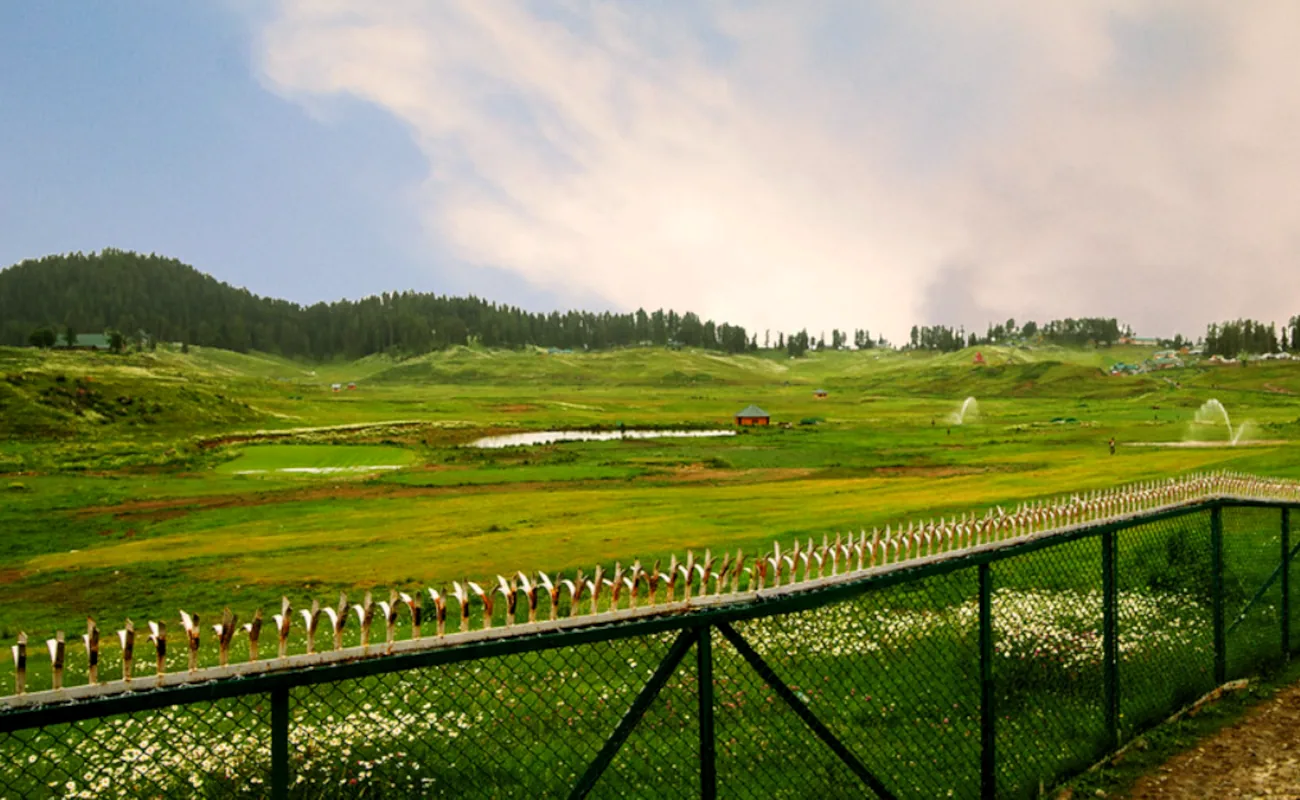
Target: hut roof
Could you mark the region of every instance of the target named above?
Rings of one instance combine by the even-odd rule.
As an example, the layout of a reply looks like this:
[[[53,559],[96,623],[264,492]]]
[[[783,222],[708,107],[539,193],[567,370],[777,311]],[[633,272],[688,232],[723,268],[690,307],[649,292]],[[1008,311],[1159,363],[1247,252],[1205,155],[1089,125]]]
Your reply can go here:
[[[736,417],[741,418],[764,417],[771,417],[767,412],[755,405],[752,404],[747,407],[735,415]]]

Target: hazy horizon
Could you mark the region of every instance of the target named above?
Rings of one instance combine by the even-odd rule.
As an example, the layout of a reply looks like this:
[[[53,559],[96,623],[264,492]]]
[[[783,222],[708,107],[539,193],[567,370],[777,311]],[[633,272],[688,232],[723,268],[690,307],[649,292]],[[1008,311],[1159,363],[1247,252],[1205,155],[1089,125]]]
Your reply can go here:
[[[448,2],[439,4],[228,0],[211,6],[178,7],[158,1],[122,8],[7,7],[0,10],[0,105],[7,111],[0,152],[0,263],[107,246],[165,254],[258,294],[307,303],[406,289],[475,295],[533,310],[675,308],[757,329],[865,328],[900,343],[913,323],[983,328],[1004,321],[1112,315],[1146,335],[1202,335],[1205,323],[1244,316],[1281,323],[1300,312],[1300,199],[1300,87],[1284,78],[1300,65],[1300,5],[1264,1],[1244,13],[1210,3],[1085,3],[1062,7],[998,0],[973,7],[827,0],[796,6],[725,1],[697,4]]]

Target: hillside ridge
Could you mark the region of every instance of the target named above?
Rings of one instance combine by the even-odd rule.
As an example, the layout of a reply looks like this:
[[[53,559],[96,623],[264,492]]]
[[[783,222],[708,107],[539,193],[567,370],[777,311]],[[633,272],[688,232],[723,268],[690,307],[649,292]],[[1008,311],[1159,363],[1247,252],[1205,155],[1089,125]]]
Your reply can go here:
[[[22,346],[37,329],[50,329],[55,335],[97,333],[113,328],[128,337],[210,346],[238,352],[259,351],[288,357],[321,360],[340,358],[355,359],[378,353],[417,354],[475,342],[490,347],[542,346],[562,350],[600,350],[644,342],[738,352],[757,348],[758,341],[740,326],[703,320],[696,313],[659,310],[628,313],[577,311],[537,313],[471,296],[457,297],[417,291],[387,292],[362,298],[309,305],[261,296],[223,282],[175,259],[107,248],[99,253],[56,255],[24,261],[0,271],[0,344]]]

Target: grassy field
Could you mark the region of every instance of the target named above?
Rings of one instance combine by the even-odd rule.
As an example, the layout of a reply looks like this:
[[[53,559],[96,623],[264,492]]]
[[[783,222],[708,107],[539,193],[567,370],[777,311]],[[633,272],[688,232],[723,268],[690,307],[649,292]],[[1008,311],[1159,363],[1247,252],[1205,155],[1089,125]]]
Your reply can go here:
[[[417,456],[408,449],[388,445],[262,444],[243,448],[238,457],[217,467],[217,473],[232,475],[294,474],[305,475],[326,475],[340,473],[372,473],[401,468],[415,462]]]
[[[271,606],[281,594],[328,599],[337,589],[410,587],[531,569],[561,570],[697,550],[768,546],[772,540],[822,535],[1200,469],[1224,468],[1300,477],[1300,364],[1194,367],[1135,377],[1108,377],[1108,363],[1142,360],[1141,349],[984,348],[988,366],[972,366],[971,351],[945,355],[829,351],[802,358],[645,349],[573,355],[455,349],[401,362],[377,356],[355,363],[311,365],[195,347],[190,351],[118,355],[0,349],[0,525],[0,638],[77,628],[88,613],[112,626],[121,618],[173,618],[177,609]],[[467,446],[479,436],[518,431],[576,428],[730,428],[732,414],[752,402],[771,412],[775,426],[725,438],[627,440],[488,450]],[[1225,426],[1195,423],[1196,408],[1213,396],[1265,446],[1186,448],[1134,447],[1142,443],[1226,440]],[[978,399],[978,412],[957,426],[951,419],[966,396]],[[1121,445],[1112,457],[1105,444],[1113,435]]]
[[[1211,468],[1300,478],[1300,364],[1183,368],[1153,375],[1110,377],[1109,363],[1141,361],[1143,350],[983,349],[989,365],[972,366],[972,354],[827,353],[800,358],[643,349],[574,355],[458,349],[415,359],[308,365],[270,356],[197,349],[119,356],[0,348],[0,642],[30,633],[30,686],[48,685],[48,661],[39,642],[59,628],[75,637],[90,614],[109,632],[126,618],[175,620],[182,607],[211,622],[226,605],[246,619],[255,608],[273,611],[284,593],[300,608],[315,598],[331,606],[339,591],[413,589],[523,570],[565,571],[709,548],[754,551],[787,542]],[[359,774],[377,791],[446,794],[479,788],[571,782],[669,643],[653,637],[590,650],[581,657],[610,659],[579,675],[566,651],[341,684],[294,708],[306,792],[348,794]],[[851,735],[890,781],[926,796],[970,793],[979,738],[973,569],[866,595],[845,605],[745,624],[747,635],[844,735]],[[1028,796],[1099,753],[1099,549],[1088,539],[999,566],[995,609],[1004,709],[998,752],[1036,754],[1006,759],[999,776],[1008,794]],[[1207,535],[1200,526],[1126,531],[1121,548],[1121,612],[1126,618],[1125,725],[1133,730],[1203,689],[1209,679],[1208,621],[1200,561],[1177,562],[1174,544]],[[801,726],[774,727],[770,695],[720,642],[717,657],[721,769],[789,770],[770,755],[809,747]],[[661,761],[693,762],[687,710],[694,701],[693,674],[683,666],[636,736],[658,736],[658,746],[633,739],[610,775],[655,796],[690,792],[690,770],[664,772]],[[188,733],[193,719],[167,711],[154,724],[176,728],[149,776],[264,773],[257,709],[236,704],[220,724],[232,749],[219,757]],[[754,402],[770,412],[774,425],[727,437],[626,439],[491,450],[472,446],[480,436],[559,429],[731,429],[733,413]],[[1276,524],[1229,514],[1228,587],[1232,603],[1250,594],[1271,568]],[[69,763],[97,777],[121,768],[136,736],[115,726],[97,751],[50,756],[39,770],[13,758],[15,780],[45,779]],[[525,739],[564,725],[571,735],[540,764],[468,758],[523,719]],[[1244,674],[1275,649],[1276,607],[1272,599],[1229,638],[1231,674]],[[1197,410],[1214,397],[1248,430],[1241,445],[1227,447],[1227,426],[1197,420]],[[819,796],[818,781],[842,781],[831,764],[773,791],[771,796]],[[442,762],[445,736],[468,747],[429,784],[419,766]],[[1042,658],[1044,640],[1078,654],[1069,670]],[[101,678],[120,675],[115,637],[107,635]],[[73,644],[68,682],[84,682],[84,660]],[[378,745],[396,732],[406,744],[402,761]],[[336,739],[357,742],[351,759],[327,749]],[[953,418],[968,396],[977,404],[960,424]],[[149,669],[148,644],[140,643],[136,667]],[[389,710],[425,703],[410,720]],[[183,647],[175,646],[170,669],[183,669]],[[211,636],[204,639],[204,662],[216,658]],[[572,711],[591,714],[575,729]]]

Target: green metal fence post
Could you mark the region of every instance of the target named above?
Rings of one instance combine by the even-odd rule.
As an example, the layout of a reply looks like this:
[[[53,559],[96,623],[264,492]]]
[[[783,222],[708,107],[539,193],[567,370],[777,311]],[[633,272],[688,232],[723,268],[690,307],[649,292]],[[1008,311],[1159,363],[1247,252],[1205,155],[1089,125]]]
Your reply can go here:
[[[1226,645],[1224,604],[1224,575],[1222,505],[1217,503],[1211,510],[1212,605],[1214,652],[1214,679],[1217,686],[1226,682]]]
[[[705,625],[697,628],[697,669],[699,700],[699,738],[701,797],[705,800],[714,800],[716,796],[716,759],[714,721],[714,689],[712,671],[711,626]]]
[[[979,637],[981,704],[981,797],[992,798],[997,796],[995,714],[995,687],[993,675],[993,634],[991,601],[992,581],[990,565],[986,563],[978,567],[979,585]]]
[[[1281,511],[1281,553],[1282,557],[1281,576],[1281,644],[1283,660],[1288,660],[1291,652],[1290,637],[1290,582],[1289,578],[1291,557],[1290,542],[1289,508],[1283,507]]]
[[[896,800],[896,796],[854,755],[824,723],[820,721],[807,705],[762,658],[728,622],[722,621],[717,624],[718,631],[730,642],[737,652],[762,679],[813,732],[873,793],[880,800]]]
[[[605,770],[610,765],[624,743],[675,671],[696,639],[695,633],[689,628],[684,628],[680,633],[646,684],[634,699],[614,730],[572,789],[569,795],[570,800],[582,800],[588,796]]]
[[[275,800],[284,800],[288,797],[289,777],[289,726],[290,722],[289,703],[289,690],[287,686],[280,686],[272,690],[270,695],[271,705],[271,797]]]
[[[1116,555],[1117,535],[1115,531],[1107,531],[1101,536],[1102,552],[1103,617],[1103,700],[1108,751],[1116,749],[1119,743],[1119,665],[1118,642],[1118,600]]]

